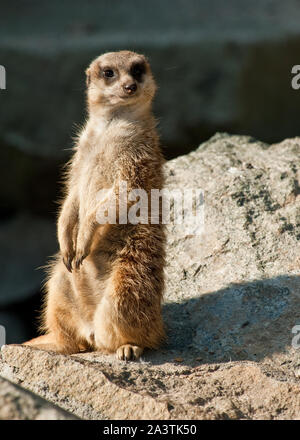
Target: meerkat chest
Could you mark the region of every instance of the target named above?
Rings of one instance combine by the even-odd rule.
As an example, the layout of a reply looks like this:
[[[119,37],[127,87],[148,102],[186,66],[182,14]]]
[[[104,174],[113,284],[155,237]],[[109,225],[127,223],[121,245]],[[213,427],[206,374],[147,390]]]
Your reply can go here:
[[[109,189],[113,184],[115,178],[114,157],[110,156],[102,149],[98,148],[89,152],[82,158],[78,180],[78,186],[81,200],[86,198],[95,197],[98,191],[105,188]]]
[[[135,141],[135,132],[132,126],[120,121],[109,124],[108,126],[98,125],[88,126],[86,130],[81,137],[81,143],[83,147],[81,150],[79,159],[80,167],[78,179],[78,185],[80,200],[80,205],[84,211],[84,206],[90,206],[94,204],[97,199],[97,194],[101,191],[105,190],[110,191],[118,175],[118,169],[121,165],[121,157],[123,161],[130,147]]]

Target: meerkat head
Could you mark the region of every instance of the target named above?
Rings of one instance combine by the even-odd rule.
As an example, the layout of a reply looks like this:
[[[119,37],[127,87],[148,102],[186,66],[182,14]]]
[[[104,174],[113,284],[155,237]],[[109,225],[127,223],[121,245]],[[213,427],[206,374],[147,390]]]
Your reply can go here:
[[[88,98],[88,103],[90,111],[97,109],[104,110],[106,109],[111,110],[121,108],[143,106],[150,104],[155,94],[156,86],[148,61],[143,55],[128,51],[121,51],[119,52],[110,52],[102,55],[95,59],[86,71],[87,78]]]

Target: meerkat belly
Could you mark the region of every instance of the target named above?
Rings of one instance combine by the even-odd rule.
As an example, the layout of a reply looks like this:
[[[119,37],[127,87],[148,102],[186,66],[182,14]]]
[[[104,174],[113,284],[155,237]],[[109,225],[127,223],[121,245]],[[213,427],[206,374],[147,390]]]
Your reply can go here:
[[[93,322],[89,322],[87,321],[81,320],[78,327],[78,331],[80,338],[84,339],[86,341],[91,345],[93,345],[94,341],[94,337],[95,331]]]
[[[100,247],[101,237],[96,234],[94,246],[89,256],[86,258],[80,271],[73,271],[72,276],[72,281],[75,297],[76,307],[78,311],[78,334],[91,344],[94,336],[94,319],[95,311],[103,296],[108,282],[111,267],[110,254],[111,254],[106,245],[106,239],[103,244],[104,249]]]

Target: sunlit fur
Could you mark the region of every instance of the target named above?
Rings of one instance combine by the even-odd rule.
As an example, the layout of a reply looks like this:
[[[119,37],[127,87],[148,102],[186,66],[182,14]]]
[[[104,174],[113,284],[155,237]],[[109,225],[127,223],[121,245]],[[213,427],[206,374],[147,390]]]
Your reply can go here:
[[[50,349],[65,353],[75,353],[81,350],[100,350],[106,352],[116,352],[120,359],[138,358],[146,347],[157,348],[164,337],[161,307],[164,283],[165,232],[162,224],[114,225],[99,225],[96,220],[96,212],[99,207],[96,196],[99,189],[108,188],[118,196],[117,180],[127,181],[128,189],[144,188],[150,196],[151,188],[161,189],[163,184],[162,157],[151,107],[156,88],[149,64],[143,55],[127,51],[106,53],[93,61],[87,71],[87,91],[88,119],[76,142],[73,156],[68,166],[65,187],[65,196],[59,214],[57,231],[60,250],[49,270],[44,308],[41,318],[43,335],[25,343],[40,348]],[[129,74],[132,64],[143,62],[146,70],[138,82]],[[124,91],[123,85],[134,81],[137,86],[137,91],[128,97]],[[116,73],[113,80],[103,76],[103,68],[113,69]]]

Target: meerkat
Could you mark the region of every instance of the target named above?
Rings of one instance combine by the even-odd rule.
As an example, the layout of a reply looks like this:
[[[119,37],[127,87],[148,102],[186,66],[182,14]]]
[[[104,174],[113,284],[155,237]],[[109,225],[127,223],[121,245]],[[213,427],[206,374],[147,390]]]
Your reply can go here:
[[[148,60],[143,55],[128,51],[109,52],[96,58],[86,70],[88,119],[74,146],[74,154],[67,167],[64,199],[58,216],[57,231],[60,250],[50,267],[46,288],[45,302],[41,316],[41,327],[42,335],[25,343],[39,348],[50,349],[65,354],[71,354],[86,350],[93,350],[116,354],[122,360],[138,359],[146,348],[157,349],[165,336],[161,307],[164,285],[165,235],[164,226],[160,221],[155,224],[149,222],[133,224],[122,224],[118,221],[114,224],[98,224],[97,219],[97,210],[103,201],[97,199],[98,190],[105,190],[107,200],[113,194],[119,196],[118,182],[126,181],[128,191],[135,188],[145,190],[150,199],[151,189],[161,189],[163,185],[163,156],[160,148],[155,119],[152,112],[152,102],[157,88]]]

